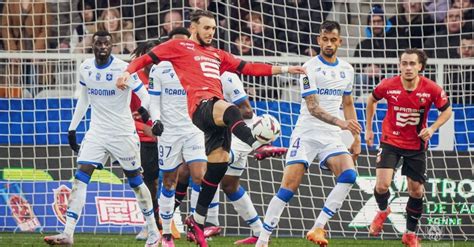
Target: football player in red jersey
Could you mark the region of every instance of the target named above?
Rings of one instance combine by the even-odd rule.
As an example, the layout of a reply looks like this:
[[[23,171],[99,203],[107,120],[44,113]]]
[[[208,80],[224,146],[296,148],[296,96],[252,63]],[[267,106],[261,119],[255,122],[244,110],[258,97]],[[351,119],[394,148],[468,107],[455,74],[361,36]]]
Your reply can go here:
[[[162,60],[171,62],[188,96],[188,111],[195,125],[205,133],[206,139],[206,153],[208,157],[207,171],[202,181],[200,193],[195,214],[187,219],[186,223],[195,234],[199,246],[207,246],[202,230],[209,205],[221,180],[226,172],[229,159],[229,153],[232,134],[254,148],[256,155],[262,158],[284,154],[286,149],[263,144],[257,141],[253,135],[250,128],[246,126],[238,107],[224,100],[220,75],[226,71],[241,73],[246,75],[265,76],[284,73],[299,74],[305,73],[305,69],[300,66],[275,66],[258,63],[248,63],[235,57],[228,52],[212,47],[212,40],[217,27],[214,16],[210,11],[197,10],[192,13],[190,30],[192,34],[190,40],[171,40],[156,47],[149,53],[132,61],[126,71],[118,80],[116,84],[118,88],[125,89],[130,74],[153,62],[156,64]]]
[[[418,74],[424,69],[427,59],[426,55],[423,51],[415,49],[406,49],[400,57],[400,75],[383,80],[374,90],[369,97],[366,111],[367,117],[365,138],[368,146],[373,146],[374,135],[372,128],[372,120],[375,113],[377,102],[383,98],[387,100],[387,113],[382,124],[382,134],[380,147],[376,163],[376,185],[373,192],[380,210],[374,219],[370,227],[370,233],[377,236],[383,228],[383,223],[391,211],[388,202],[390,196],[389,187],[398,162],[403,157],[402,175],[407,176],[409,197],[406,208],[407,216],[406,231],[403,235],[402,242],[408,246],[419,246],[419,240],[414,233],[423,209],[424,182],[426,181],[426,151],[428,142],[434,132],[444,124],[452,116],[452,108],[443,89],[434,82]],[[427,117],[432,103],[441,113],[431,126],[427,127]]]

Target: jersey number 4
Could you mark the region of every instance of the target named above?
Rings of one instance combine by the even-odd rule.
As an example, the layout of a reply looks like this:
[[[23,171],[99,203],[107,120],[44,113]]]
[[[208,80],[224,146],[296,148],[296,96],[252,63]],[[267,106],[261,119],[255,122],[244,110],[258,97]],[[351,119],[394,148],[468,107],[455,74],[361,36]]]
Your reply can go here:
[[[219,79],[220,81],[220,74],[219,65],[209,62],[201,62],[200,64],[204,76],[212,78]]]

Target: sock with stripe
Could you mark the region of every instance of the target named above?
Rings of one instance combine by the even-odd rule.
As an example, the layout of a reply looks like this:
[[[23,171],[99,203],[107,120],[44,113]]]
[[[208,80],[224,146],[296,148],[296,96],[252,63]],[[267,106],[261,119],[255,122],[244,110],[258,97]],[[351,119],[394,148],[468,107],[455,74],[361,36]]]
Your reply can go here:
[[[219,163],[212,163],[208,162],[207,170],[201,182],[201,191],[199,195],[194,216],[195,221],[200,225],[204,225],[205,221],[205,217],[207,216],[208,208],[215,194],[219,184],[226,172],[228,163],[227,162]]]
[[[268,242],[273,230],[277,225],[279,221],[281,215],[287,203],[290,201],[294,194],[294,192],[284,188],[280,188],[276,195],[272,199],[267,209],[262,228],[259,238],[260,241]]]
[[[219,225],[219,187],[215,193],[214,197],[210,204],[208,208],[208,213],[206,219],[206,225],[220,226]]]
[[[259,236],[262,227],[262,223],[249,196],[243,187],[240,186],[238,190],[231,194],[227,195],[237,213],[251,228],[253,232],[253,236]]]
[[[349,193],[352,186],[355,183],[357,174],[354,169],[348,169],[343,171],[337,179],[337,184],[330,193],[327,198],[323,208],[315,222],[313,229],[316,228],[323,228],[326,224],[334,215],[341,207],[343,202]]]
[[[81,214],[83,208],[85,204],[87,191],[87,186],[89,182],[91,177],[87,174],[81,170],[77,170],[75,175],[75,179],[73,180],[72,189],[69,200],[68,207],[66,214],[66,221],[64,233],[68,234],[69,236],[73,236],[75,228]]]
[[[174,210],[174,204],[175,190],[169,190],[162,186],[161,189],[161,193],[159,199],[159,212],[160,218],[162,222],[163,234],[171,234],[171,223],[173,218]]]

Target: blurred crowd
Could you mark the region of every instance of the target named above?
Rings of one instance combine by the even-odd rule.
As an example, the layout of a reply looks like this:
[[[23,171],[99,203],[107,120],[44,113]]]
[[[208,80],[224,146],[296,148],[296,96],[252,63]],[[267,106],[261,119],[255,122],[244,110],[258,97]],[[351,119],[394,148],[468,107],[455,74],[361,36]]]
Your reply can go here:
[[[91,38],[94,31],[105,30],[112,34],[114,43],[113,54],[130,54],[141,41],[164,38],[172,28],[180,26],[189,26],[189,14],[196,9],[206,9],[215,13],[219,27],[216,36],[215,46],[238,55],[269,56],[294,55],[314,56],[320,51],[315,41],[320,24],[332,12],[335,2],[319,0],[179,0],[0,0],[1,19],[0,30],[0,51],[15,52],[29,51],[42,52],[91,53]],[[383,5],[373,4],[369,13],[359,13],[368,15],[365,24],[363,20],[359,25],[366,25],[360,42],[353,47],[348,47],[354,57],[373,58],[386,58],[397,57],[398,53],[406,48],[423,48],[430,58],[467,58],[474,57],[474,0],[399,0],[396,15],[387,15]],[[19,81],[21,74],[35,73],[45,75],[40,81],[52,80],[46,77],[53,68],[38,61],[32,61],[33,66],[23,66],[17,59],[12,59],[5,70],[11,81]],[[356,81],[362,85],[374,85],[387,74],[387,69],[377,65],[358,66],[359,75]],[[257,94],[275,98],[280,97],[278,91],[273,92],[267,88]],[[258,78],[268,84],[270,89],[276,81],[271,78]],[[455,77],[472,82],[472,68],[470,75]]]

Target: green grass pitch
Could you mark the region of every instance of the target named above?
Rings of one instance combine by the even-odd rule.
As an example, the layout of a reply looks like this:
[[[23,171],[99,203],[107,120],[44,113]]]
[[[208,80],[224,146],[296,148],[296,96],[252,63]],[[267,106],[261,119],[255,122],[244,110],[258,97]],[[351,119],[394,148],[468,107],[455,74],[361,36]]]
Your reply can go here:
[[[87,234],[75,234],[75,246],[94,247],[103,247],[124,246],[137,247],[144,246],[144,242],[135,240],[133,235],[97,234],[99,235]],[[44,235],[37,233],[0,233],[0,246],[20,246],[24,247],[29,246],[46,246],[42,239]],[[402,246],[401,240],[364,240],[342,239],[330,239],[329,246],[339,246],[343,247],[360,246],[376,246],[381,247],[398,246]],[[300,238],[272,238],[270,246],[307,247],[316,246],[304,239]],[[473,246],[473,242],[469,242],[455,241],[457,242],[441,241],[438,242],[425,240],[421,242],[423,247],[448,247],[453,246],[458,247],[464,247]],[[240,238],[234,237],[215,237],[208,242],[210,247],[219,246],[234,246],[233,242]],[[196,245],[188,242],[184,239],[180,239],[175,242],[176,246],[190,247]]]

